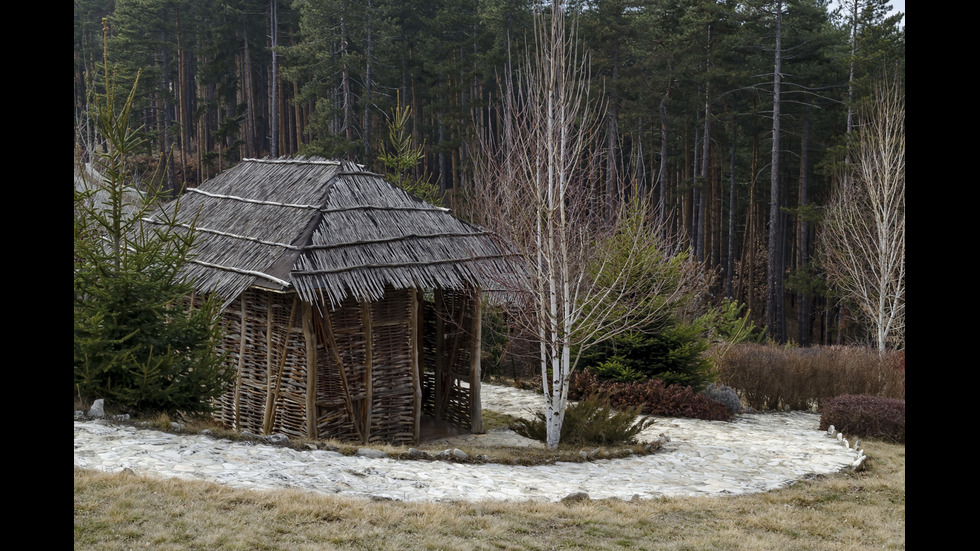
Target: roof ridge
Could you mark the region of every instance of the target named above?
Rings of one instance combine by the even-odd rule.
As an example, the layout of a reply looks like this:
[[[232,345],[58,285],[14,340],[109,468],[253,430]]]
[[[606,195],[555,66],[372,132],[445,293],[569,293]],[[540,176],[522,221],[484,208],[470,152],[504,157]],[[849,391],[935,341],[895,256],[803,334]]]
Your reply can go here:
[[[268,164],[317,164],[338,166],[342,165],[342,161],[336,160],[331,160],[319,158],[306,158],[300,157],[298,158],[279,158],[275,159],[263,158],[245,158],[241,160],[244,162],[252,162]]]

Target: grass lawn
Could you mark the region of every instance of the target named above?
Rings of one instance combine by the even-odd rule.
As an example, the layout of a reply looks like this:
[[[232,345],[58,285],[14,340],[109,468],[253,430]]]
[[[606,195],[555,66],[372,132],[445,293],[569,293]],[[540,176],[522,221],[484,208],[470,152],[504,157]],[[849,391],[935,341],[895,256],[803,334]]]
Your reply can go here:
[[[775,492],[727,498],[675,498],[630,502],[607,500],[578,503],[402,503],[344,499],[294,491],[248,491],[210,483],[74,470],[74,549],[124,550],[135,549],[299,549],[700,549],[901,549],[905,547],[905,446],[877,441],[864,441],[868,459],[865,470],[815,478]]]

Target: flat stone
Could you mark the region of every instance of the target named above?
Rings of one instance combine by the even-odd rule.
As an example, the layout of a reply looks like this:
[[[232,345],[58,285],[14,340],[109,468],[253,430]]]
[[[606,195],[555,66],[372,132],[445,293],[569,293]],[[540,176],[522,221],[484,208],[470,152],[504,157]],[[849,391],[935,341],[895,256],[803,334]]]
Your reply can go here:
[[[369,448],[360,448],[356,450],[354,455],[358,457],[375,458],[387,458],[387,453],[383,451],[375,449]]]

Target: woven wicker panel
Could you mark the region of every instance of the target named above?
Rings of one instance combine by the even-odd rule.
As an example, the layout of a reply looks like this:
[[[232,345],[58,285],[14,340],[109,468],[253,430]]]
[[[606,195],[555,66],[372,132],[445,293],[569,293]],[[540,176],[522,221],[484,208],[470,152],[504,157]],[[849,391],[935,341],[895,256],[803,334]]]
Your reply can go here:
[[[309,437],[306,420],[307,366],[307,351],[302,319],[303,311],[302,305],[294,295],[269,294],[272,328],[271,340],[272,378],[270,382],[274,389],[278,378],[278,397],[273,408],[274,416],[273,431],[297,437]]]
[[[329,325],[338,350],[329,350],[330,343],[318,343],[317,372],[317,430],[319,438],[332,438],[345,440],[357,438],[359,433],[357,426],[365,398],[364,367],[366,357],[365,340],[360,306],[352,299],[348,299],[341,307],[327,313]],[[342,368],[346,376],[353,414],[353,418],[348,414],[340,370]],[[338,353],[343,366],[338,366],[336,358]]]
[[[220,350],[226,354],[229,368],[238,370],[241,363],[238,379],[217,402],[214,417],[217,421],[234,429],[262,433],[269,394],[279,380],[279,397],[273,409],[274,418],[273,431],[295,436],[307,436],[305,404],[306,380],[306,347],[302,327],[302,311],[299,307],[293,312],[293,296],[254,290],[248,290],[224,310],[221,321],[225,334]],[[268,333],[270,315],[273,329]],[[246,317],[242,324],[242,308]],[[238,412],[234,411],[237,396]],[[281,364],[282,376],[278,377]]]
[[[239,429],[261,434],[263,430],[263,419],[268,389],[266,332],[267,298],[250,289],[242,297],[245,310],[245,320],[242,332],[243,346],[241,350],[242,366],[239,376]]]
[[[412,353],[413,349],[412,312],[414,305],[414,290],[404,290],[396,291],[389,289],[382,300],[371,304],[372,342],[372,408],[370,441],[397,443],[411,443],[414,439],[415,396],[414,390]]]
[[[226,368],[237,372],[238,360],[239,356],[241,327],[240,323],[242,302],[240,297],[230,304],[223,312],[220,321],[224,337],[219,343],[217,353],[225,355]],[[229,428],[236,429],[234,405],[235,386],[233,382],[226,391],[214,401],[214,408],[213,417],[216,422]]]
[[[412,310],[414,303],[414,290],[396,291],[389,289],[384,298],[371,304],[368,310],[371,324],[371,416],[367,421],[369,429],[369,442],[411,443],[414,439],[415,394],[412,373],[413,345]],[[329,331],[336,343],[336,355],[327,341],[318,356],[317,395],[317,430],[321,438],[355,439],[364,428],[362,415],[366,408],[365,366],[368,358],[364,312],[358,303],[349,298],[341,307],[329,312]],[[336,358],[338,354],[347,380],[353,416],[348,414],[340,370]]]

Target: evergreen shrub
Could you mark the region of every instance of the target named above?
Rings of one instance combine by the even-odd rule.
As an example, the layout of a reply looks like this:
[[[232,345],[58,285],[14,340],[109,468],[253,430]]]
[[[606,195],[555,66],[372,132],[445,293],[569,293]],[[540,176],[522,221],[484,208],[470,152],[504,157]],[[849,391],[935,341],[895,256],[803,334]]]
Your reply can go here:
[[[141,146],[137,133],[128,127],[133,92],[118,112],[114,100],[114,86],[106,76],[106,96],[95,98],[95,118],[100,136],[105,140],[105,151],[97,157],[97,165],[104,181],[94,187],[102,198],[94,201],[92,192],[74,191],[74,395],[85,400],[105,398],[108,405],[125,410],[194,413],[209,411],[212,399],[222,393],[234,372],[225,369],[216,349],[221,333],[216,321],[219,303],[208,298],[191,305],[193,287],[180,273],[189,260],[194,242],[194,232],[176,228],[172,219],[157,226],[144,220],[153,202],[148,194],[134,209],[125,208],[126,198],[133,188],[126,165],[128,157]]]
[[[701,389],[714,378],[713,365],[704,353],[710,348],[702,327],[670,317],[649,330],[625,333],[589,349],[580,360],[585,367],[602,379],[625,383],[646,381],[655,378],[663,380],[666,385],[676,384]]]
[[[635,443],[638,434],[654,422],[650,418],[638,418],[639,411],[636,407],[614,410],[607,401],[595,395],[584,397],[580,402],[567,406],[561,429],[560,443],[571,446],[596,445],[622,445]],[[515,431],[524,436],[541,441],[547,441],[546,420],[544,412],[538,412],[534,420],[524,420],[515,426]]]
[[[827,430],[831,424],[838,430],[846,434],[853,434],[868,438],[881,438],[905,444],[905,401],[878,396],[860,395],[842,395],[829,400],[822,406],[820,426],[821,430]]]

